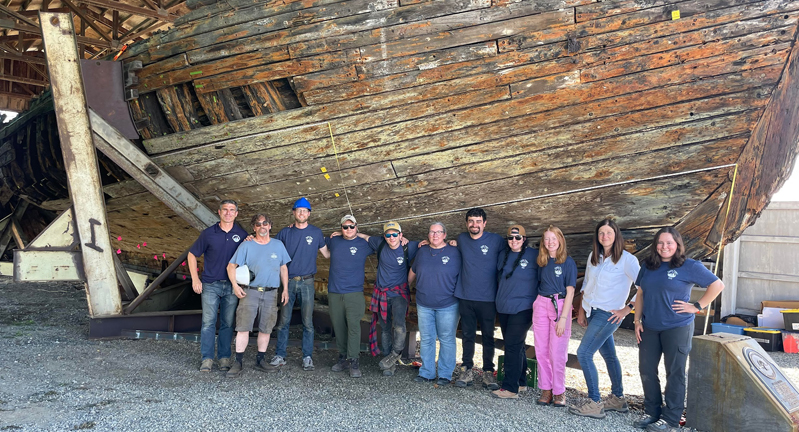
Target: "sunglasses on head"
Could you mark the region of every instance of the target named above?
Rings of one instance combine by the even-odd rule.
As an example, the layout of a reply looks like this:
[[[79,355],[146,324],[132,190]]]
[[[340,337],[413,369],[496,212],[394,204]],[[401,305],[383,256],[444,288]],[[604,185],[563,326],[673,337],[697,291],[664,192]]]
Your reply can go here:
[[[507,240],[523,240],[523,236],[519,235],[511,235],[506,237]]]
[[[393,237],[397,237],[401,234],[399,233],[386,233],[383,235],[387,238]]]
[[[267,226],[269,223],[265,221],[263,222],[257,222],[253,225],[256,227]]]
[[[356,227],[356,225],[341,225],[342,229],[355,229]]]

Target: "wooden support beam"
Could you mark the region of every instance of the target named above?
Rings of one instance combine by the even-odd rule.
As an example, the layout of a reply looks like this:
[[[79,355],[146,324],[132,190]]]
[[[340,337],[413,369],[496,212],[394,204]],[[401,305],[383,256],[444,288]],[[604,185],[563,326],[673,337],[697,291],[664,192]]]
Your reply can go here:
[[[34,27],[38,27],[38,24],[21,14],[8,8],[7,6],[0,5],[0,12],[12,17],[29,25]]]
[[[20,77],[11,75],[4,74],[0,74],[0,80],[38,86],[45,87],[50,84],[46,81]]]
[[[13,236],[11,225],[11,220],[21,218],[24,214],[29,204],[27,201],[20,201],[16,208],[14,209],[13,213],[2,220],[0,220],[0,229],[2,229],[2,233],[0,236],[0,255],[4,254]]]
[[[181,256],[174,260],[167,269],[166,269],[137,297],[124,309],[124,314],[130,314],[145,300],[156,290],[171,273],[175,271],[180,264],[187,258],[189,252],[189,248],[183,252]]]
[[[18,220],[15,218],[11,218],[10,225],[12,233],[14,239],[17,244],[17,249],[24,249],[28,242],[26,237],[20,225]]]
[[[138,293],[135,286],[118,256],[115,254],[113,255],[114,263],[117,273],[118,280],[120,287],[126,298],[126,300],[133,300],[137,297]]]
[[[101,29],[98,25],[94,23],[94,20],[86,15],[83,10],[74,5],[71,1],[67,0],[61,0],[68,8],[80,18],[82,22],[82,27],[84,23],[94,30],[99,36],[108,41],[111,41],[111,38],[105,34],[105,30]]]
[[[70,193],[74,207],[76,226],[80,238],[84,272],[86,276],[89,310],[91,315],[115,315],[121,313],[121,302],[109,233],[96,153],[93,142],[72,19],[68,13],[40,13],[42,35],[47,54],[47,62],[51,77],[53,100]]]
[[[152,162],[148,156],[92,110],[89,110],[96,147],[130,175],[155,196],[163,202],[191,225],[200,231],[212,225],[218,221],[217,215],[210,210],[164,170]]]
[[[170,13],[163,9],[156,11],[146,8],[131,6],[120,2],[108,0],[80,0],[84,3],[129,13],[140,16],[157,19],[157,20],[170,23],[179,17],[178,16]]]
[[[80,43],[103,48],[111,48],[115,45],[108,41],[80,36],[76,36],[76,40]],[[14,30],[40,36],[42,35],[41,29],[37,26],[30,26],[17,23],[12,27],[3,27],[3,23],[0,21],[0,27],[7,28],[10,30]],[[0,40],[1,41],[12,40],[16,39],[16,35],[12,39],[4,38]]]

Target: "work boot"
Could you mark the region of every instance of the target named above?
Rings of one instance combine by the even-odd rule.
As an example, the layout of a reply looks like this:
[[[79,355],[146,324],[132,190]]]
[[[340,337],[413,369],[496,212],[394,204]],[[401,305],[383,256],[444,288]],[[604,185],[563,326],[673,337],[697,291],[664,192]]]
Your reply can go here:
[[[604,401],[604,411],[614,411],[622,413],[625,413],[629,411],[628,403],[626,401],[624,397],[620,398],[612,394]]]
[[[279,368],[267,362],[265,358],[260,358],[262,359],[257,360],[255,368],[259,371],[267,373],[274,373],[278,372]]]
[[[229,378],[238,378],[241,373],[243,368],[242,363],[237,361],[233,361],[233,364],[232,364],[230,369],[226,372],[226,377]]]
[[[362,375],[361,371],[359,368],[359,359],[357,358],[352,358],[354,359],[350,359],[350,377],[355,378],[360,378]]]
[[[507,399],[517,399],[519,398],[518,394],[505,389],[497,389],[499,390],[495,390],[490,393],[492,397],[496,398]]]
[[[213,366],[213,359],[206,359],[202,361],[199,371],[202,372],[210,372]]]
[[[338,362],[330,369],[334,372],[339,372],[350,369],[350,361],[343,356],[344,355],[339,355],[339,357]]]
[[[497,390],[501,387],[497,384],[496,379],[492,371],[484,371],[483,376],[483,387],[487,388],[492,391]]]
[[[587,402],[578,407],[569,407],[568,411],[572,414],[580,416],[601,419],[606,417],[603,401],[597,402],[589,399]]]
[[[223,359],[219,359],[218,364],[219,362],[219,370],[223,371],[227,371],[231,368],[232,360],[231,358],[221,358]]]
[[[285,358],[281,356],[275,355],[271,360],[269,364],[273,366],[278,367],[286,364]]]
[[[555,407],[566,407],[565,396],[564,394],[560,394],[558,395],[554,395],[552,405]]]
[[[314,369],[314,365],[311,356],[307,356],[303,358],[303,370],[308,371],[313,371]]]
[[[392,366],[396,364],[397,360],[401,357],[401,353],[399,353],[392,351],[378,363],[381,370],[387,370]]]
[[[542,390],[542,392],[541,397],[535,402],[539,405],[546,406],[551,404],[553,400],[552,390]]]
[[[455,384],[458,387],[465,388],[465,387],[473,385],[473,371],[470,367],[468,370],[464,365]]]
[[[397,366],[396,364],[395,364],[390,367],[390,368],[383,370],[383,376],[393,376],[395,373]]]
[[[655,423],[660,419],[657,417],[652,416],[648,415],[646,415],[641,418],[633,423],[633,427],[641,429],[647,429],[647,427],[651,424]]]

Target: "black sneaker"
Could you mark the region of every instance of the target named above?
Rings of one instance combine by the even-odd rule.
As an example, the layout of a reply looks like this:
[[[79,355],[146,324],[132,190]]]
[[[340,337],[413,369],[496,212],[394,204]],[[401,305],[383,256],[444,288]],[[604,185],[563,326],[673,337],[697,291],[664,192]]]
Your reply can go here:
[[[451,380],[441,377],[437,379],[437,385],[442,386],[447,386],[451,384]]]
[[[334,372],[340,372],[346,370],[350,368],[350,364],[349,360],[344,357],[346,356],[340,355],[338,361],[331,369]]]
[[[434,381],[435,381],[435,379],[431,379],[425,378],[421,376],[418,376],[414,378],[413,381],[417,383],[430,383]]]
[[[651,424],[655,423],[660,419],[657,417],[652,416],[648,415],[645,415],[645,416],[634,422],[633,423],[633,427],[641,429],[645,429]]]
[[[238,378],[242,371],[242,363],[237,361],[233,361],[231,368],[226,372],[226,377],[229,378]]]
[[[360,378],[362,375],[361,371],[359,368],[359,359],[355,358],[349,360],[350,366],[350,377],[355,378]]]
[[[261,360],[257,360],[255,367],[256,370],[267,373],[274,373],[278,372],[279,368],[278,366],[273,366],[264,358],[259,359]]]

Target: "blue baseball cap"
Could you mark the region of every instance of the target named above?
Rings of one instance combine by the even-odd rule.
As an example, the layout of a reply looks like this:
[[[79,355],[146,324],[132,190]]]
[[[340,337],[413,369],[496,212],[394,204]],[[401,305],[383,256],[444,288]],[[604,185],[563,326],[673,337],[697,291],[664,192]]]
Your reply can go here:
[[[311,205],[309,201],[304,197],[300,197],[297,201],[296,200],[292,208],[292,210],[299,208],[307,208],[310,212],[311,210]]]

